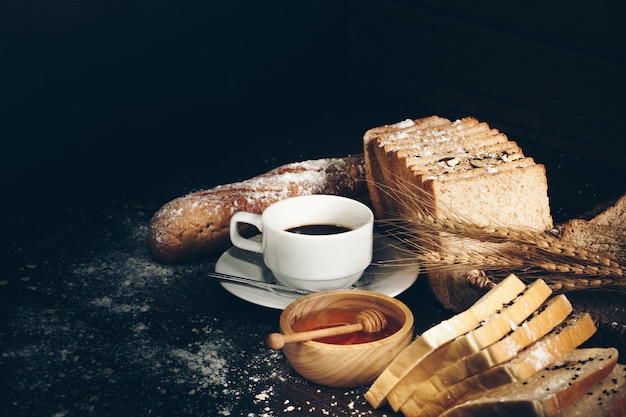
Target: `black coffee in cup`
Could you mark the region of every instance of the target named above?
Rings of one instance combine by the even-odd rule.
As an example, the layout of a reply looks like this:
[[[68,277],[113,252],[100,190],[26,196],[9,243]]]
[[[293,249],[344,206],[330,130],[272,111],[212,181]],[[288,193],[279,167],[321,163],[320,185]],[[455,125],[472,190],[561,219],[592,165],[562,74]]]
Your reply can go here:
[[[309,235],[328,235],[341,233],[352,230],[351,229],[340,225],[326,224],[311,224],[307,225],[303,225],[290,228],[285,230],[292,233],[300,234]]]

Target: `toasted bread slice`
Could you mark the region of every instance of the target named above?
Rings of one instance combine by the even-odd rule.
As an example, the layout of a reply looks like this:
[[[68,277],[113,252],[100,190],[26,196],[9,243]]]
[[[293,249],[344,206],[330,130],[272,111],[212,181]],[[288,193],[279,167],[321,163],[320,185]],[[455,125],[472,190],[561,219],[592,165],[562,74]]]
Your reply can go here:
[[[416,381],[423,381],[441,369],[454,363],[460,358],[468,356],[477,352],[496,342],[509,333],[538,309],[553,292],[543,280],[536,280],[527,287],[523,293],[483,322],[475,329],[463,335],[444,345],[425,358],[411,370],[393,388],[386,397],[390,405],[401,404],[412,394]]]
[[[590,338],[596,332],[596,327],[589,313],[572,313],[564,322],[557,326],[548,334],[525,349],[512,359],[500,365],[474,375],[447,388],[436,395],[433,400],[420,410],[419,417],[437,417],[453,405],[481,395],[487,390],[515,382],[523,381],[538,372],[547,367],[561,357],[575,349]]]
[[[397,356],[393,360],[389,365],[377,378],[366,393],[364,398],[376,409],[386,402],[386,396],[401,379],[413,368],[438,348],[452,340],[474,329],[484,320],[488,318],[518,296],[526,287],[524,283],[514,275],[510,275],[498,284],[478,300],[469,308],[441,322],[427,330],[419,336]]]
[[[401,409],[406,417],[418,416],[421,409],[436,397],[439,392],[473,375],[503,363],[512,359],[521,351],[544,336],[566,319],[573,309],[566,295],[561,294],[552,298],[506,337],[494,344],[474,354],[461,358],[453,364],[444,368],[432,375],[424,381],[416,381],[411,396],[404,401],[400,401],[396,403],[389,402],[394,410]],[[408,374],[405,378],[411,378]]]
[[[612,372],[617,362],[618,354],[616,348],[588,348],[586,349],[577,349],[565,355],[544,370],[537,373],[525,380],[502,386],[485,392],[473,399],[459,404],[444,412],[440,417],[515,417],[519,416],[532,417],[554,417],[562,415],[576,400],[584,395]],[[586,415],[599,415],[594,412]]]

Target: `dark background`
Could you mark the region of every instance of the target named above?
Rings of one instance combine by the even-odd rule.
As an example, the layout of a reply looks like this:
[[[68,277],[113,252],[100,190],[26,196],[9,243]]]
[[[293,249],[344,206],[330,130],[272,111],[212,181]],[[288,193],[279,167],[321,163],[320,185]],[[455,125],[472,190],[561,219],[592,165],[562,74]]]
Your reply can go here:
[[[244,179],[287,162],[361,152],[361,135],[372,126],[435,114],[448,117],[474,116],[504,131],[548,169],[555,218],[560,221],[590,208],[592,200],[609,199],[624,189],[623,162],[626,155],[622,125],[624,110],[624,32],[616,2],[535,2],[513,6],[485,0],[476,2],[340,1],[213,2],[209,1],[77,1],[7,0],[0,7],[0,166],[6,220],[20,214],[38,224],[45,215],[68,206],[101,206],[112,200],[129,200],[154,207],[191,190]],[[571,159],[583,158],[590,163],[568,170]],[[28,221],[19,225],[21,235],[33,224]]]
[[[16,1],[2,12],[3,126],[3,178],[15,184],[26,180],[31,191],[52,186],[62,195],[80,192],[86,198],[126,193],[141,195],[144,187],[154,188],[174,178],[208,183],[245,176],[298,157],[307,148],[307,158],[360,150],[359,137],[347,137],[332,150],[325,138],[310,138],[312,128],[317,129],[322,117],[339,108],[337,101],[344,98],[346,38],[337,21],[346,13],[343,3],[312,1],[286,2],[133,1],[46,2]],[[330,116],[342,118],[352,113],[348,108],[344,114]]]

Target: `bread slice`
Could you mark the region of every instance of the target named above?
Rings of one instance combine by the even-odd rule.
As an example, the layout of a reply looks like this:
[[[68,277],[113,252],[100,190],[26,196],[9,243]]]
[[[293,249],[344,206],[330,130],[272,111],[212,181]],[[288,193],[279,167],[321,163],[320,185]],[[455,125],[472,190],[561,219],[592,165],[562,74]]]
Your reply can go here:
[[[459,219],[477,226],[500,225],[508,228],[539,232],[552,229],[553,223],[550,211],[545,167],[524,154],[518,145],[501,132],[471,117],[451,121],[436,115],[421,119],[409,120],[368,130],[363,136],[366,179],[375,214],[380,218],[391,216],[410,216],[412,210],[439,220]],[[428,278],[432,292],[445,307],[454,311],[462,311],[480,297],[480,293],[470,290],[464,280],[467,271],[475,268],[471,265],[465,265],[458,271],[437,269],[427,270]],[[417,246],[433,248],[444,255],[465,253],[469,247],[476,253],[492,253],[496,244],[484,245],[470,238],[460,242],[446,234],[420,231]],[[457,293],[451,290],[461,287],[468,288]]]
[[[496,224],[504,224],[512,228],[521,228],[534,231],[543,231],[553,226],[546,211],[547,197],[547,186],[541,184],[546,176],[545,166],[533,163],[527,158],[506,167],[500,167],[496,173],[489,174],[485,168],[476,168],[475,170],[485,175],[476,175],[474,171],[452,173],[431,178],[425,182],[423,188],[435,203],[432,214],[438,217],[444,217],[454,211],[465,220],[481,226]],[[532,193],[527,192],[529,187],[539,187],[537,191]],[[506,180],[501,176],[506,175]]]
[[[519,296],[479,324],[477,328],[463,335],[444,345],[425,358],[411,370],[399,381],[387,395],[387,400],[396,411],[403,402],[412,394],[416,381],[423,381],[439,370],[454,363],[460,358],[473,354],[489,346],[502,338],[537,310],[552,293],[548,285],[542,280],[536,280],[528,286]]]
[[[614,225],[619,224],[624,226],[624,215],[626,211],[626,193],[620,197],[610,206],[593,218],[592,222],[596,224],[603,225]]]
[[[515,417],[519,416],[532,417],[554,417],[559,416],[573,404],[576,399],[584,395],[612,372],[617,362],[618,354],[616,348],[590,348],[575,350],[565,355],[544,370],[523,381],[505,385],[488,391],[473,399],[459,404],[444,412],[440,417]]]
[[[575,349],[590,338],[596,332],[596,327],[589,313],[577,313],[572,314],[562,323],[545,336],[525,349],[512,359],[500,365],[474,375],[439,392],[432,401],[420,410],[419,417],[437,417],[453,405],[481,395],[484,391],[508,384],[524,380],[548,366],[564,355]]]
[[[376,379],[365,394],[366,399],[372,407],[377,408],[386,403],[386,396],[403,377],[426,357],[437,349],[455,338],[467,333],[475,328],[484,320],[488,318],[518,296],[526,287],[524,283],[514,275],[510,275],[498,284],[478,300],[469,308],[430,328],[420,335],[400,353]]]
[[[562,233],[561,238],[564,242],[580,247],[586,248],[594,252],[611,255],[622,259],[626,259],[626,194],[624,194],[605,210],[594,217],[590,220],[576,219],[572,219],[565,223]]]
[[[455,384],[475,374],[489,369],[512,359],[521,351],[544,336],[566,319],[572,311],[572,306],[565,295],[561,294],[550,299],[528,319],[519,326],[515,326],[509,335],[490,346],[476,353],[462,358],[432,375],[426,380],[414,382],[412,395],[402,403],[390,404],[395,411],[402,410],[406,417],[418,416],[421,409],[436,397],[438,393]]]
[[[626,364],[618,364],[613,368],[612,372],[595,386],[583,394],[568,407],[559,417],[622,417],[626,415]]]

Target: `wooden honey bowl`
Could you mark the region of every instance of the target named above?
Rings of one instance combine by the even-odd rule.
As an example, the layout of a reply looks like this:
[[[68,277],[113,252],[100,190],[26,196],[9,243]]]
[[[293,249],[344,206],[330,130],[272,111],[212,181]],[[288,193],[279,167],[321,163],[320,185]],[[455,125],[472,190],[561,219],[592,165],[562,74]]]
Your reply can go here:
[[[372,382],[382,372],[395,356],[401,352],[413,339],[414,317],[409,308],[400,301],[380,293],[358,290],[330,290],[316,293],[297,299],[284,309],[280,317],[280,330],[285,335],[294,334],[304,320],[309,328],[302,328],[298,331],[307,330],[316,325],[324,326],[326,320],[332,320],[333,315],[341,316],[345,320],[345,314],[337,314],[338,311],[350,311],[356,315],[359,311],[374,309],[383,313],[394,330],[391,335],[383,334],[379,340],[358,340],[358,335],[351,338],[344,338],[337,341],[310,341],[289,343],[283,347],[283,351],[290,364],[297,373],[308,380],[326,386],[346,388],[358,387]]]

